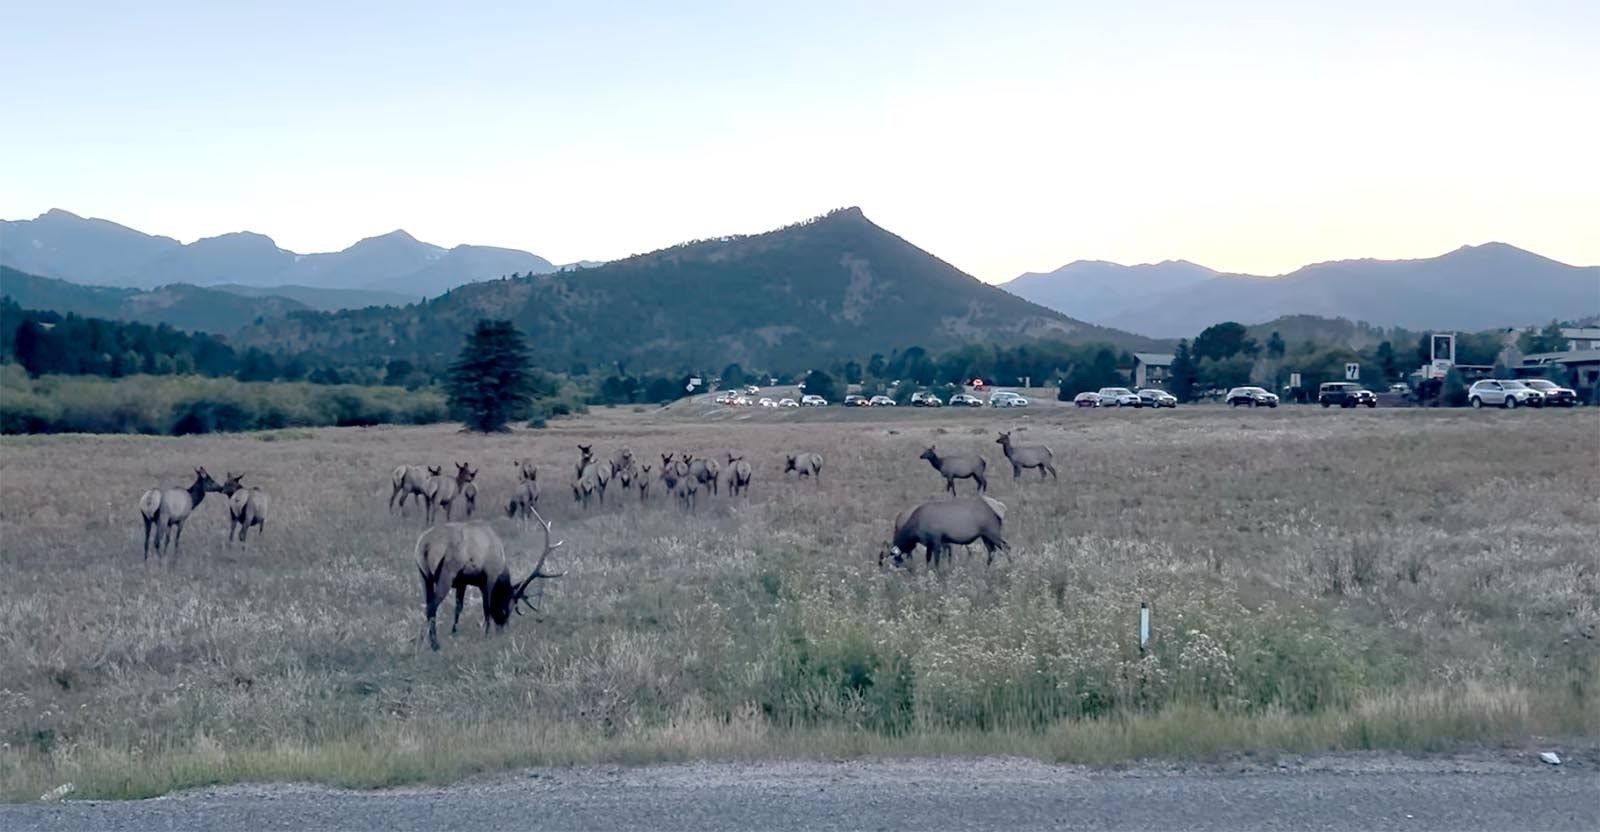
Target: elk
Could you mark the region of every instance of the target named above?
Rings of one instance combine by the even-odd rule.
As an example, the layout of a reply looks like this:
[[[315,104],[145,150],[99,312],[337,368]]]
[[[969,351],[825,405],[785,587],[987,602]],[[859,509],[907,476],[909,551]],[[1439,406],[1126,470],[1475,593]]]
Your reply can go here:
[[[581,457],[576,469],[577,476],[581,479],[589,468],[593,468],[596,486],[594,490],[598,495],[601,504],[604,505],[604,497],[606,488],[615,471],[611,461],[598,461],[592,451],[592,445],[586,445],[578,444]]]
[[[823,464],[823,459],[820,454],[808,452],[786,454],[786,463],[784,474],[794,471],[799,478],[814,477],[820,480],[820,474]]]
[[[469,480],[461,485],[460,497],[464,502],[464,517],[471,518],[475,512],[478,489],[474,481]],[[474,478],[477,473],[476,468],[471,472]]]
[[[683,453],[681,456],[682,462],[688,465],[689,474],[700,487],[708,487],[713,494],[719,494],[720,465],[713,459],[706,459],[694,458],[691,453]]]
[[[679,498],[688,508],[693,509],[698,495],[698,480],[691,475],[689,463],[674,458],[672,454],[662,454],[661,482],[668,493]]]
[[[236,475],[228,472],[220,492],[228,497],[228,507],[230,518],[228,542],[234,541],[236,528],[238,543],[245,543],[248,531],[253,526],[259,528],[260,533],[264,533],[264,524],[270,508],[271,497],[259,487],[242,485],[243,472]]]
[[[517,471],[519,481],[537,481],[538,468],[529,457],[522,459],[514,460],[513,464]]]
[[[149,489],[139,499],[139,508],[144,521],[145,538],[144,557],[148,561],[154,531],[154,548],[158,554],[165,550],[170,535],[170,547],[174,553],[181,551],[181,533],[186,520],[208,493],[220,492],[222,488],[202,467],[194,468],[195,482],[187,488]]]
[[[901,513],[896,519],[890,545],[878,555],[880,565],[889,558],[898,566],[913,555],[918,545],[924,546],[927,563],[936,570],[952,544],[965,545],[981,540],[987,552],[987,563],[992,564],[996,550],[1009,552],[1009,545],[1001,535],[1005,508],[1004,504],[985,495],[922,503]]]
[[[392,512],[396,507],[396,497],[399,501],[399,509],[402,514],[407,499],[414,495],[426,501],[426,490],[429,477],[439,476],[442,470],[442,466],[427,466],[401,465],[394,469],[392,476],[393,489],[388,503]]]
[[[535,480],[524,479],[517,486],[506,507],[507,517],[518,519],[525,524],[535,510],[540,494],[539,486]]]
[[[651,465],[645,462],[641,467],[640,472],[636,479],[638,487],[640,500],[642,502],[648,499],[651,480]]]
[[[728,459],[728,475],[730,496],[746,495],[752,478],[752,468],[742,455],[737,456],[730,452],[726,455]]]
[[[487,636],[491,623],[499,630],[504,628],[513,610],[522,615],[522,607],[539,612],[526,592],[535,579],[553,579],[565,574],[544,572],[547,557],[563,542],[550,543],[551,524],[534,511],[533,516],[544,529],[544,547],[532,571],[520,581],[513,580],[504,542],[484,521],[450,522],[427,529],[418,539],[415,550],[417,567],[424,587],[427,637],[432,650],[439,650],[436,626],[436,613],[450,590],[454,589],[456,604],[451,633],[457,632],[466,588],[475,587],[480,591],[484,614],[484,631]]]
[[[617,470],[615,476],[618,483],[625,491],[631,489],[636,475],[635,468],[630,467]]]
[[[630,448],[624,447],[614,453],[611,462],[613,471],[619,474],[625,471],[631,472],[634,467],[634,457]]]
[[[986,459],[980,454],[940,456],[932,444],[921,453],[920,458],[928,461],[939,474],[945,478],[947,490],[952,496],[956,494],[954,483],[955,479],[970,478],[975,481],[979,494],[987,491],[986,469]]]
[[[436,508],[442,508],[446,516],[446,522],[452,521],[453,507],[455,502],[461,495],[463,486],[473,481],[477,472],[465,463],[456,463],[457,472],[454,477],[435,475],[428,480],[424,496],[427,506],[426,523],[433,524]]]
[[[575,501],[580,502],[585,509],[589,508],[592,499],[598,494],[603,495],[603,489],[599,482],[599,466],[590,464],[576,477],[572,485]]]
[[[1001,431],[996,443],[1001,445],[1003,452],[1013,468],[1014,479],[1020,478],[1021,469],[1038,467],[1042,481],[1047,471],[1053,480],[1059,480],[1053,464],[1053,453],[1050,448],[1042,445],[1030,446],[1017,446],[1012,444],[1009,432]]]

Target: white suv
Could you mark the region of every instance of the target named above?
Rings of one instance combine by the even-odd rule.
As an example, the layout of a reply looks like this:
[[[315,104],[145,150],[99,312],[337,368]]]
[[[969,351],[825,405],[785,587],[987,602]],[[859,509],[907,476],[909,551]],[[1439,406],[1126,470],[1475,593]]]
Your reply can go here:
[[[1543,406],[1543,394],[1520,381],[1508,380],[1484,379],[1473,383],[1468,392],[1469,403],[1474,408],[1490,405],[1511,409],[1521,406]]]
[[[823,397],[816,395],[807,394],[802,397],[800,401],[801,405],[806,407],[823,406],[827,406],[828,402]]]
[[[1019,394],[1008,391],[997,391],[989,395],[989,405],[996,408],[1003,407],[1025,407],[1029,406],[1029,400]]]
[[[1119,387],[1103,387],[1098,392],[1100,406],[1132,407],[1137,408],[1144,406],[1140,396],[1127,388]]]

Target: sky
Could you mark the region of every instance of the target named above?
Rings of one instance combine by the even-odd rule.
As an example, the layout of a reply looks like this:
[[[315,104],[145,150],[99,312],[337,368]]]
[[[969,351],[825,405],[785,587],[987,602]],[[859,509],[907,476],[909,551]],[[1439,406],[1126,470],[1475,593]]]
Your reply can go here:
[[[300,253],[331,250],[399,227],[441,246],[467,243],[525,248],[557,262],[624,257],[694,239],[762,231],[853,204],[883,227],[991,283],[1085,258],[1130,263],[1185,259],[1228,271],[1273,274],[1332,259],[1425,257],[1497,239],[1573,264],[1600,265],[1600,2],[1294,2],[997,2],[590,3],[93,3],[0,1],[0,160],[0,219],[26,219],[56,207],[188,241],[235,230],[255,230]]]

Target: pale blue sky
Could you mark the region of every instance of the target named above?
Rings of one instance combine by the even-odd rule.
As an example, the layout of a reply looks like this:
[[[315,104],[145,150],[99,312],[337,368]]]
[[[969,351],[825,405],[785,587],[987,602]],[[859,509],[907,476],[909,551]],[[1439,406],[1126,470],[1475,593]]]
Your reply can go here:
[[[333,249],[399,227],[443,246],[466,242],[526,248],[557,261],[621,257],[693,238],[760,231],[846,205],[975,275],[993,281],[1087,257],[1132,263],[1182,257],[1222,269],[1275,273],[1329,258],[1431,256],[1467,243],[1503,240],[1576,264],[1600,260],[1600,2],[864,2],[627,4],[623,3],[270,3],[253,10],[217,2],[76,3],[0,1],[1,219],[27,218],[55,206],[187,240],[245,228],[302,252]]]

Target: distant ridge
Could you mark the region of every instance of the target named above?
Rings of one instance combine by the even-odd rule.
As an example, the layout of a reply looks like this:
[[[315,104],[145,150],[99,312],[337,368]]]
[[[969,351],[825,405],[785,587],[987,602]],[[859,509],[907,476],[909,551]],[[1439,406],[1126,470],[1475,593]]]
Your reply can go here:
[[[1228,319],[1251,325],[1286,316],[1307,315],[1362,321],[1377,326],[1423,330],[1433,328],[1473,331],[1502,327],[1519,327],[1600,314],[1600,267],[1573,267],[1503,243],[1464,246],[1437,257],[1407,260],[1360,259],[1317,263],[1277,277],[1219,273],[1184,261],[1127,267],[1099,261],[1079,261],[1047,274],[1028,273],[1002,285],[1009,291],[1093,323],[1164,338],[1191,337],[1210,324]]]
[[[337,253],[299,254],[282,249],[268,236],[246,231],[229,233],[183,245],[171,238],[154,236],[104,220],[84,218],[57,208],[31,220],[0,221],[0,263],[30,274],[83,284],[146,289],[168,284],[268,286],[285,285],[317,289],[363,289],[397,293],[413,298],[432,297],[466,283],[513,274],[549,273],[556,269],[548,260],[521,250],[464,244],[449,249],[417,240],[403,229],[364,239]]]

